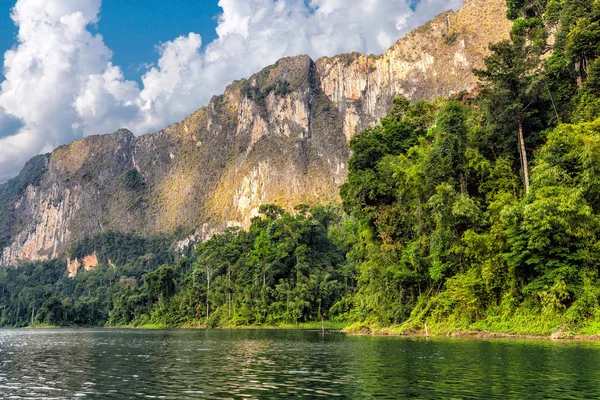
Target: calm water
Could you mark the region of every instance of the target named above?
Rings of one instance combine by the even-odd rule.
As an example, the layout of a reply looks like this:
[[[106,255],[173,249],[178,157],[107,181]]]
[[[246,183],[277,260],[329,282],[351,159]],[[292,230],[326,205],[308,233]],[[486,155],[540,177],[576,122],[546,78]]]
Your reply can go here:
[[[383,337],[351,337],[340,334],[305,331],[224,331],[70,330],[0,330],[0,398],[56,399],[87,398],[101,399],[150,398],[179,399],[212,398],[384,398],[396,399],[405,398],[600,398],[600,343],[557,343],[546,341],[439,339],[430,340]]]

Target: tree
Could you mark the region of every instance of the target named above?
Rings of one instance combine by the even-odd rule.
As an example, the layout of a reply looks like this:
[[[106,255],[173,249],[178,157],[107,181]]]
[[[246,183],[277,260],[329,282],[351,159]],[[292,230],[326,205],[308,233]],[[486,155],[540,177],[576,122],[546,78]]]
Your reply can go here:
[[[150,297],[158,300],[159,304],[163,304],[166,300],[174,294],[176,289],[175,280],[176,277],[174,268],[168,265],[161,266],[155,271],[149,273],[144,276],[144,280]]]
[[[490,107],[489,117],[501,121],[515,121],[517,128],[519,151],[524,189],[527,194],[530,188],[529,165],[524,128],[525,120],[534,112],[541,83],[538,78],[540,59],[536,49],[528,45],[525,38],[520,36],[514,36],[512,41],[506,41],[490,46],[493,54],[485,59],[485,69],[476,71],[476,75],[482,80],[485,86],[484,96],[489,99],[488,107]]]
[[[564,51],[577,75],[577,87],[582,88],[589,71],[588,70],[590,64],[600,53],[600,2],[593,0],[576,0],[568,2],[552,2],[549,13],[555,22],[561,25],[558,35],[558,39],[555,47]]]
[[[144,183],[141,175],[137,169],[130,169],[121,176],[121,180],[126,189],[133,190],[137,190],[143,187]]]

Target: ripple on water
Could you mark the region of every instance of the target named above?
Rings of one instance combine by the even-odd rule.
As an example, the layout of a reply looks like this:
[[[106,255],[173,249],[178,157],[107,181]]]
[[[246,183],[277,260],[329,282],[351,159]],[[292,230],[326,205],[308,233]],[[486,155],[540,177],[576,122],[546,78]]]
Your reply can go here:
[[[494,340],[417,340],[398,338],[351,337],[333,334],[322,336],[317,332],[289,331],[133,331],[111,330],[0,330],[0,398],[62,399],[83,398],[103,399],[148,398],[179,399],[230,398],[409,398],[413,397],[428,398],[599,398],[600,360],[600,344]]]

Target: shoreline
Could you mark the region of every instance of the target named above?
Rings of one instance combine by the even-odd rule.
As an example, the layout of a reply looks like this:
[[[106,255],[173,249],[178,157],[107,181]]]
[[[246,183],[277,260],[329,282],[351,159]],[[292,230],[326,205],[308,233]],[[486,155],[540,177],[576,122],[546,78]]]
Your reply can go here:
[[[273,325],[240,325],[209,327],[205,324],[172,326],[160,324],[125,325],[109,326],[64,326],[42,325],[33,325],[18,327],[0,327],[0,329],[33,329],[31,330],[41,329],[108,329],[155,330],[203,330],[207,329],[222,330],[315,330],[338,331],[343,332],[348,325],[347,323],[331,322],[325,321],[324,326],[321,325],[321,321],[317,322],[312,322],[302,323],[298,325],[289,324]]]
[[[393,337],[418,338],[446,338],[469,339],[510,339],[533,340],[540,340],[561,342],[578,341],[586,341],[591,342],[596,341],[600,341],[600,334],[589,335],[575,334],[559,330],[552,334],[518,334],[498,332],[478,331],[455,331],[443,333],[427,333],[424,331],[419,331],[397,332],[393,330],[393,327],[374,329],[364,326],[357,328],[343,329],[344,333],[354,336]]]
[[[188,325],[172,327],[153,324],[134,326],[129,325],[123,326],[106,326],[88,327],[66,326],[28,326],[19,328],[5,327],[0,329],[53,329],[57,330],[64,329],[105,329],[109,330],[116,329],[143,330],[294,330],[319,331],[323,330],[331,332],[336,331],[342,334],[353,336],[423,338],[441,339],[445,338],[468,339],[511,339],[557,341],[555,342],[584,341],[592,342],[600,340],[600,334],[588,335],[574,334],[560,330],[552,334],[518,334],[498,332],[478,331],[457,331],[442,333],[430,333],[420,330],[406,331],[402,332],[394,331],[393,327],[381,328],[370,328],[365,326],[357,327],[352,327],[338,323],[326,323],[324,328],[311,323],[296,325],[272,325],[222,326],[209,328],[205,325]]]

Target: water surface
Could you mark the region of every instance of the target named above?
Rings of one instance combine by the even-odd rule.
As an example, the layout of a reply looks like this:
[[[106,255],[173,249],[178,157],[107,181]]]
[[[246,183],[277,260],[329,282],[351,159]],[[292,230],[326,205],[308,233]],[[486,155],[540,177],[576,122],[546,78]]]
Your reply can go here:
[[[332,332],[323,335],[317,331],[228,330],[0,330],[0,399],[67,399],[80,398],[103,399],[152,398],[174,399],[233,398],[352,398],[360,399],[445,398],[531,399],[540,398],[600,398],[600,343],[469,339],[413,339],[390,337],[354,337]]]

